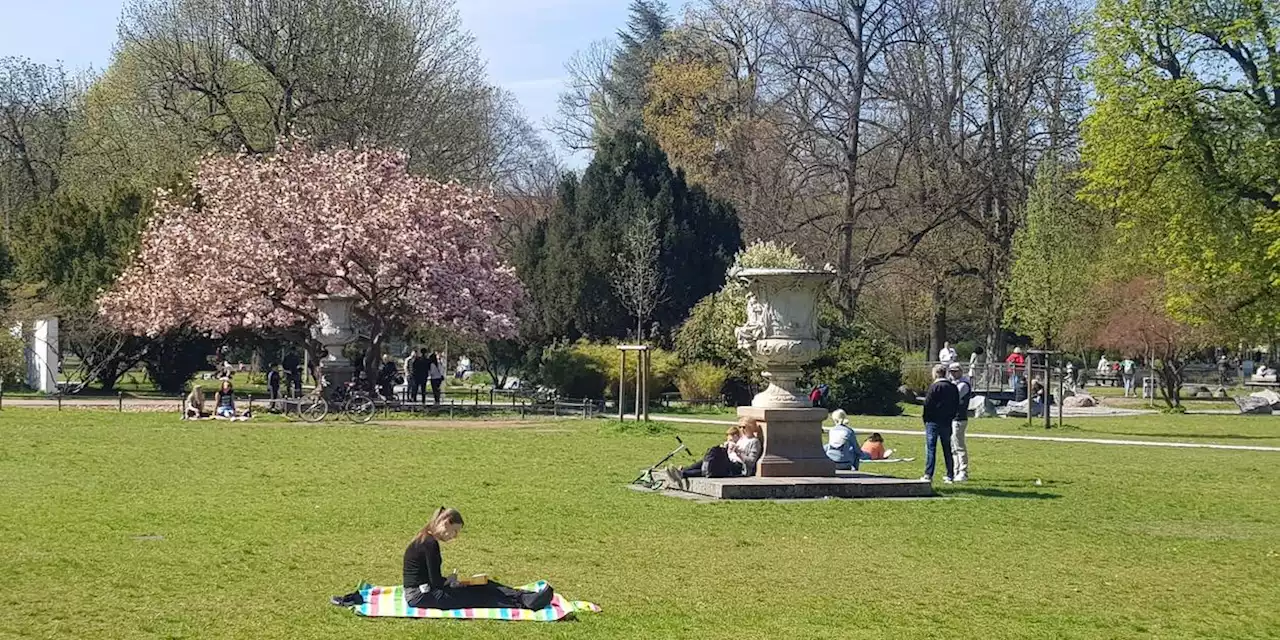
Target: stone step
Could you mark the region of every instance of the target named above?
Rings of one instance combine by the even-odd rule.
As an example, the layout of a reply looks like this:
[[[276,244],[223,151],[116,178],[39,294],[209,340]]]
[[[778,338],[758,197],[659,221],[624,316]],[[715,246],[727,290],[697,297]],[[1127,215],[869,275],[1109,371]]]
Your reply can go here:
[[[837,498],[876,498],[929,497],[934,495],[931,483],[915,479],[894,478],[863,473],[846,473],[836,477],[741,477],[719,478],[689,478],[688,492],[719,499],[804,499],[832,497]]]

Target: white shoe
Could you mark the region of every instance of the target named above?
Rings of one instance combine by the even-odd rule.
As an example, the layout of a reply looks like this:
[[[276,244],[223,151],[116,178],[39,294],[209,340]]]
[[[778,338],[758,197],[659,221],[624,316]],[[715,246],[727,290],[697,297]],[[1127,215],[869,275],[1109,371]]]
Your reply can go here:
[[[959,483],[967,482],[968,478],[967,479],[967,474],[962,473],[957,475],[954,479],[954,482]]]
[[[950,477],[944,477],[944,484],[953,484],[954,482],[952,478]]]
[[[929,476],[923,476],[918,480],[925,482],[932,482],[932,478]]]

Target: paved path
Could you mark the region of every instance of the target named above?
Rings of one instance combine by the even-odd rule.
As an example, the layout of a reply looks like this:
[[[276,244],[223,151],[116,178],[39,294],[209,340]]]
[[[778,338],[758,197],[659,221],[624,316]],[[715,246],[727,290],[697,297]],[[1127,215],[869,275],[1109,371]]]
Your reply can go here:
[[[1128,440],[1096,438],[1076,438],[978,433],[971,430],[965,435],[969,438],[1050,442],[1078,444],[1093,444],[1174,448],[1232,450],[1270,452],[1280,453],[1280,447],[1270,446],[1211,444],[1203,443],[1190,443],[1163,441]],[[735,425],[737,421],[729,421],[689,418],[651,414],[650,418],[664,422],[719,425]],[[885,434],[923,437],[923,431],[876,429],[874,431]],[[635,419],[635,415],[629,415],[628,419]]]

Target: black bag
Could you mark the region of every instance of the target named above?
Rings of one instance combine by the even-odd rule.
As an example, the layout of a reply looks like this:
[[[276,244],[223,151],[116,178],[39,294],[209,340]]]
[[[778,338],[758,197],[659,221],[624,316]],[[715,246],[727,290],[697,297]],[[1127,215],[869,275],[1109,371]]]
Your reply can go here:
[[[712,446],[705,454],[703,460],[703,473],[704,477],[712,478],[727,477],[734,475],[733,464],[728,455],[728,450],[721,446]]]

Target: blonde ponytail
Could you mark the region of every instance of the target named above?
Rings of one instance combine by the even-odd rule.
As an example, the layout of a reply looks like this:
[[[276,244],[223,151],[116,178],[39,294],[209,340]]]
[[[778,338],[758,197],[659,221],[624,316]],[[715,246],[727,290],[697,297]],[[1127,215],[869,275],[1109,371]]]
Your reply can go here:
[[[429,521],[420,531],[414,539],[415,543],[422,542],[429,538],[436,538],[443,530],[446,525],[450,524],[463,525],[463,519],[460,513],[455,509],[441,506],[434,513],[432,517]]]

